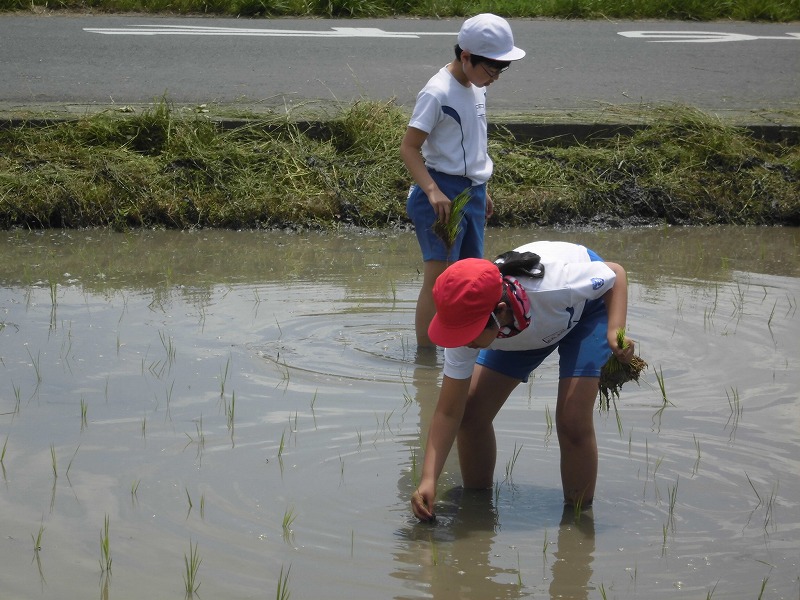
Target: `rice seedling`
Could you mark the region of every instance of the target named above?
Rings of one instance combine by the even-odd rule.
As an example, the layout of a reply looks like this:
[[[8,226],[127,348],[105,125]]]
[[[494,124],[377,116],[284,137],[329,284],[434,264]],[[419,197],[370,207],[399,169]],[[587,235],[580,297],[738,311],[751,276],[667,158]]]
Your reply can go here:
[[[193,507],[193,503],[189,492],[187,487],[185,487],[185,493],[187,498],[188,504],[187,519],[189,515],[190,514]]]
[[[231,357],[229,356],[226,362],[224,369],[221,370],[220,375],[220,398],[223,398],[225,393],[225,388],[229,375],[229,370],[231,362]]]
[[[84,398],[81,398],[80,402],[81,422],[81,432],[88,426],[87,418],[88,410],[88,406]]]
[[[21,388],[12,382],[12,389],[14,394],[15,400],[15,407],[13,411],[15,415],[19,414],[21,405]]]
[[[432,227],[433,232],[440,238],[449,252],[458,236],[461,231],[461,224],[464,214],[464,209],[471,198],[470,188],[467,188],[452,199],[449,219],[445,222],[437,219]]]
[[[603,583],[600,583],[599,588],[600,593],[602,600],[607,600],[607,594]]]
[[[400,378],[403,385],[403,397],[404,403],[403,408],[406,409],[412,405],[414,401],[412,393],[409,391],[407,382],[401,369],[400,374]]]
[[[629,431],[628,442],[628,453],[629,457],[631,456],[632,452],[632,430]]]
[[[673,532],[675,527],[674,512],[677,497],[678,485],[679,481],[677,478],[674,487],[668,486],[669,504],[668,521],[671,529]]]
[[[293,505],[286,508],[283,516],[282,525],[283,537],[284,541],[290,540],[293,536],[293,531],[291,527],[297,517]]]
[[[204,494],[201,494],[200,501],[200,513],[201,519],[203,519],[204,521],[205,513],[205,498]]]
[[[37,557],[42,548],[42,541],[43,535],[45,528],[42,522],[36,535],[32,534],[31,535],[33,543],[33,547],[34,555]]]
[[[543,556],[546,555],[549,543],[548,538],[548,533],[546,529],[545,529],[543,542],[542,545],[542,552]]]
[[[745,475],[758,500],[756,507],[757,509],[763,502],[761,496],[747,473],[745,471]]]
[[[700,444],[695,435],[693,433],[693,439],[696,451],[696,459],[693,466],[692,471],[693,478],[698,472],[701,459],[701,453]]]
[[[632,569],[626,567],[626,571],[628,571],[632,581],[634,585],[634,589],[635,589],[637,580],[638,578],[638,565],[636,562],[634,566]]]
[[[281,458],[284,450],[285,444],[285,435],[286,431],[284,430],[282,433],[280,441],[277,455],[279,459]]]
[[[110,553],[109,517],[106,513],[104,520],[104,524],[100,539],[100,551],[101,555],[100,564],[102,572],[111,572],[112,559]]]
[[[777,300],[775,300],[775,301],[767,321],[767,326],[770,331],[772,331],[772,329],[771,325],[777,306]]]
[[[29,349],[26,346],[26,350],[31,360],[31,363],[34,369],[37,385],[41,384],[42,380],[41,372],[40,368],[41,352],[38,352],[36,359],[34,359]]]
[[[159,331],[159,337],[164,348],[166,353],[166,364],[169,368],[170,371],[174,364],[176,356],[176,349],[174,343],[174,339],[163,331]]]
[[[765,576],[762,580],[760,590],[758,595],[757,600],[762,600],[766,587],[769,578]]]
[[[545,443],[547,443],[552,434],[553,428],[553,418],[551,412],[549,408],[549,404],[545,404],[545,420],[546,426],[545,439]]]
[[[439,562],[438,552],[438,548],[432,533],[429,538],[432,565],[437,566]]]
[[[227,426],[228,430],[233,434],[235,416],[236,396],[234,391],[231,396],[230,402],[226,402],[225,407],[226,418]]]
[[[672,402],[668,400],[666,391],[665,380],[662,369],[659,367],[658,373],[656,373],[656,377],[659,389],[661,394],[662,400],[664,407],[668,404],[674,406]]]
[[[778,484],[776,483],[773,487],[771,491],[770,496],[766,503],[765,517],[763,526],[765,530],[768,528],[774,517],[774,508],[778,490]]]
[[[201,413],[199,418],[195,423],[196,433],[196,437],[192,437],[190,434],[186,433],[185,434],[189,439],[187,446],[193,443],[197,445],[199,453],[205,446],[205,435],[203,431],[203,418]]]
[[[289,600],[290,596],[290,591],[288,586],[288,582],[291,569],[291,563],[284,573],[284,568],[282,565],[278,580],[276,594],[276,600]]]
[[[726,389],[726,394],[730,410],[730,414],[726,423],[726,428],[731,424],[731,434],[730,432],[731,439],[735,439],[735,434],[738,427],[739,420],[743,413],[743,409],[738,391],[735,387],[730,387],[730,394]]]
[[[412,448],[411,453],[411,475],[412,483],[415,488],[419,486],[419,474],[417,468],[417,457],[416,450]],[[0,463],[2,463],[1,459]]]
[[[138,479],[134,481],[133,481],[131,485],[130,492],[132,500],[132,502],[138,499],[138,490],[141,482],[142,481]]]
[[[198,590],[201,584],[197,581],[197,576],[200,565],[202,561],[199,556],[196,541],[193,546],[190,538],[188,555],[184,554],[184,558],[185,570],[183,575],[186,597],[191,599]]]
[[[584,495],[582,492],[579,497],[574,501],[573,506],[573,519],[576,524],[580,522],[581,517],[583,510],[583,499]]]
[[[50,315],[50,329],[51,331],[55,329],[57,320],[56,316],[57,308],[57,282],[51,279],[49,282],[49,287],[51,304]]]
[[[75,458],[77,454],[80,447],[80,443],[78,446],[71,457],[66,469],[65,474],[66,477],[69,482],[69,473]]]
[[[635,354],[629,363],[623,363],[613,353],[601,370],[599,385],[600,405],[600,410],[609,410],[609,403],[611,399],[618,400],[620,390],[623,384],[629,381],[638,381],[642,371],[648,367],[647,363]],[[627,343],[625,339],[625,328],[619,328],[616,333],[616,340],[618,347],[623,349],[627,347]]]
[[[56,480],[58,476],[57,467],[57,461],[55,448],[53,444],[51,444],[50,447],[51,461],[51,465],[54,478]]]
[[[1,451],[0,449],[0,465],[5,466],[4,461],[7,449],[9,437],[7,433],[3,446]]]
[[[523,583],[521,573],[521,564],[520,559],[519,550],[517,550],[517,583],[520,588],[524,587],[523,586]]]
[[[513,470],[515,465],[523,446],[522,444],[518,447],[515,441],[513,453],[507,462],[505,468],[505,474],[504,483],[512,481],[513,477]]]

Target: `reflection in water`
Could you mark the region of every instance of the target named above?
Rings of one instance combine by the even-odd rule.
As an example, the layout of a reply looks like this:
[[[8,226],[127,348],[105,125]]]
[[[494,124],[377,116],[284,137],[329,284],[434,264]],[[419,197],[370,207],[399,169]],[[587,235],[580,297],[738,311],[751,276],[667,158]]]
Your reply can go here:
[[[589,598],[591,588],[589,583],[592,577],[593,553],[595,549],[595,533],[593,512],[591,508],[576,515],[572,508],[567,507],[564,511],[558,531],[557,546],[553,554],[555,558],[551,568],[552,578],[550,588],[550,599],[559,599],[584,600]]]
[[[412,515],[407,519],[408,525],[399,531],[394,555],[397,565],[395,576],[408,582],[408,586],[437,600],[502,599],[529,597],[531,590],[524,580],[520,554],[532,555],[536,539],[544,537],[543,558],[549,553],[553,556],[549,592],[551,599],[589,599],[595,536],[593,512],[591,508],[578,513],[571,507],[564,508],[557,525],[558,532],[554,548],[547,538],[547,530],[553,529],[554,508],[561,504],[560,489],[546,490],[529,486],[504,485],[499,482],[491,490],[464,490],[452,473],[458,473],[456,453],[451,452],[445,465],[436,504],[437,517],[435,523],[419,523]],[[415,402],[419,410],[419,437],[409,443],[415,445],[409,450],[421,457],[438,395],[440,360],[436,350],[418,350],[413,373],[413,383],[416,394]],[[526,548],[506,549],[497,547],[497,534],[503,527],[526,529]],[[401,499],[407,504],[416,483],[417,472],[402,475],[398,486]],[[399,595],[398,600],[417,596]],[[516,566],[513,554],[516,549]]]
[[[433,523],[419,523],[411,514],[407,526],[398,533],[399,540],[394,554],[397,565],[395,576],[407,581],[410,587],[437,600],[473,600],[519,598],[521,589],[518,580],[518,572],[495,565],[491,555],[498,526],[498,515],[492,490],[463,490],[448,473],[455,472],[450,454],[440,481],[437,502],[437,520]],[[416,356],[412,382],[416,391],[415,403],[419,410],[419,437],[410,441],[415,446],[409,450],[421,457],[436,403],[440,362],[435,349],[419,349]],[[417,470],[408,476],[402,475],[398,486],[400,496],[406,504],[416,484]],[[398,600],[417,596],[400,595]]]

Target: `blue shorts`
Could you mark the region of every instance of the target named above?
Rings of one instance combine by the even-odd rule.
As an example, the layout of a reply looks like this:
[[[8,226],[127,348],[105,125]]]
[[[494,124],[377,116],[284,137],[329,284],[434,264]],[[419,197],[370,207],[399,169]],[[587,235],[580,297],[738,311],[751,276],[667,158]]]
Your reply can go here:
[[[557,348],[559,353],[559,375],[561,379],[572,377],[599,377],[602,367],[612,354],[607,341],[608,317],[604,299],[601,298],[587,302],[580,320],[565,337],[557,343],[547,347],[533,350],[509,351],[485,349],[480,352],[476,363],[523,382],[527,382],[530,374],[536,368]],[[589,254],[592,260],[601,260],[597,254],[589,249]]]
[[[444,174],[430,169],[429,172],[438,186],[445,195],[452,200],[465,189],[470,187],[472,197],[465,207],[461,224],[461,230],[449,253],[441,239],[433,232],[432,227],[436,219],[436,215],[425,194],[419,186],[413,184],[407,198],[407,213],[414,225],[424,261],[432,260],[453,262],[465,258],[483,258],[484,234],[486,215],[486,185],[472,186],[470,180],[464,177]]]

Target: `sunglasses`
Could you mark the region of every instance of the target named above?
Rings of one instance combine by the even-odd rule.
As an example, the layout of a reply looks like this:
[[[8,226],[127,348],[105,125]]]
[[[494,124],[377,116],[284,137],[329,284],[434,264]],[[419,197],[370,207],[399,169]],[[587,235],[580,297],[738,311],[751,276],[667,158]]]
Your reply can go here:
[[[485,62],[480,62],[479,65],[489,77],[493,79],[498,78],[504,71],[508,70],[509,66],[492,68],[487,67]]]

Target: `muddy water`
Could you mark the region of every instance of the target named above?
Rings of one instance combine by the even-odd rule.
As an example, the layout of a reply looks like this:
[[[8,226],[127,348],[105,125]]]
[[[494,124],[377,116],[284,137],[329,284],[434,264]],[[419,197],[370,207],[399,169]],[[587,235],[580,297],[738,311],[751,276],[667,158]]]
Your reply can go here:
[[[420,279],[417,246],[411,233],[330,235],[238,232],[90,232],[4,233],[0,237],[0,467],[0,595],[3,599],[70,598],[184,598],[189,558],[200,560],[194,581],[198,597],[234,599],[274,597],[281,587],[294,598],[356,599],[397,598],[756,598],[798,598],[800,586],[800,230],[723,228],[698,230],[654,229],[609,232],[491,231],[486,244],[491,255],[536,238],[578,241],[627,266],[631,280],[629,329],[649,367],[640,384],[623,387],[618,414],[596,414],[601,460],[595,507],[581,515],[561,514],[557,440],[547,420],[554,412],[556,364],[546,362],[530,383],[517,389],[496,420],[499,450],[495,489],[484,494],[462,494],[453,456],[441,481],[438,523],[434,526],[416,524],[407,507],[436,395],[441,356],[417,356],[413,341],[413,310]],[[100,547],[107,517],[110,573]]]

